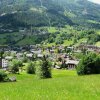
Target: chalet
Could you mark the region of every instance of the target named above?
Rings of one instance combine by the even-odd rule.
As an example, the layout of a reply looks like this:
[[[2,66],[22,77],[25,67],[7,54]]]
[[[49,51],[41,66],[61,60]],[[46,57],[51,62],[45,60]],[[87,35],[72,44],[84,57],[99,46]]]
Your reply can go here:
[[[31,52],[35,54],[41,54],[42,50],[32,50]]]
[[[14,58],[11,56],[6,56],[5,59],[8,60],[12,60]]]
[[[43,58],[43,54],[38,54],[37,57],[39,58]]]
[[[75,48],[73,47],[67,47],[68,50],[73,50]]]
[[[17,54],[17,51],[13,51],[15,50],[11,51],[12,54]]]
[[[55,50],[50,50],[50,53],[55,53]]]
[[[17,58],[23,57],[23,53],[18,53],[16,54]]]
[[[31,52],[30,54],[26,54],[26,57],[31,58],[33,57],[33,54]]]
[[[67,60],[69,61],[66,61],[67,68],[71,70],[76,68],[77,64],[78,66],[79,61],[71,60]]]

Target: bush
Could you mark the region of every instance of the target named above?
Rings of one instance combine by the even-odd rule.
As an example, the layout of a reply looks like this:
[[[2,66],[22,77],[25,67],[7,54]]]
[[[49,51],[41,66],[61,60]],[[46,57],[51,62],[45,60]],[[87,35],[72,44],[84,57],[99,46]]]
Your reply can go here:
[[[47,78],[51,78],[51,68],[50,63],[46,60],[42,60],[44,61],[40,61],[40,62],[36,68],[36,73],[38,78],[43,79]]]
[[[6,80],[8,79],[7,75],[4,71],[0,70],[0,82],[8,81]]]
[[[10,64],[10,69],[12,73],[15,73],[13,74],[19,73],[20,62],[19,61],[14,59]]]
[[[27,67],[27,73],[30,74],[35,74],[35,68],[33,63],[31,62],[30,62]]]
[[[25,55],[22,60],[23,64],[24,63],[28,62],[28,59]]]
[[[11,69],[11,72],[15,74],[18,73],[19,73],[19,67],[15,65],[13,65]]]
[[[100,56],[93,53],[91,53],[83,57],[81,61],[80,60],[79,64],[77,68],[77,71],[78,75],[82,75],[91,74],[100,74]]]

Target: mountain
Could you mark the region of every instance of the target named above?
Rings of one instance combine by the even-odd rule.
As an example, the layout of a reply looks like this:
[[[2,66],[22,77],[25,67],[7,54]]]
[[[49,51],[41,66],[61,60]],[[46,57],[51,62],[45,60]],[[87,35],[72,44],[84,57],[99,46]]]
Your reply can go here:
[[[85,0],[53,0],[56,2],[64,8],[64,11],[67,16],[72,19],[74,23],[78,23],[80,25],[88,26],[97,28],[97,25],[99,29],[100,27],[100,5],[89,2],[91,1]]]
[[[60,24],[63,26],[67,24],[72,25],[81,25],[81,24],[85,26],[87,24],[92,27],[96,27],[95,26],[99,28],[100,26],[100,5],[97,5],[90,2],[86,0],[0,0],[0,27],[3,28],[16,28],[23,27],[27,26],[27,27],[31,25],[38,27],[43,26],[56,26]]]
[[[20,1],[16,0],[2,0],[0,4],[1,4],[0,7],[1,7],[0,10],[0,16],[1,14],[0,18],[1,28],[10,28],[14,30],[16,27],[16,29],[20,27],[25,27],[25,26],[27,27],[31,25],[36,27],[45,26],[55,26],[59,24],[59,23],[63,25],[67,24],[67,23],[71,25],[73,24],[73,23],[70,18],[69,18],[65,16],[64,15],[61,10],[61,13],[60,12],[61,9],[60,9],[59,5],[55,6],[51,0],[43,0],[42,3],[40,1],[42,0],[18,0]]]
[[[100,5],[96,4],[93,3],[87,0],[0,0],[0,33],[2,34],[7,33],[11,33],[18,32],[21,30],[25,29],[29,32],[26,33],[33,32],[34,30],[34,28],[38,28],[37,31],[41,30],[40,29],[40,27],[60,27],[64,28],[67,25],[74,26],[72,27],[90,28],[99,29],[100,27]],[[47,29],[46,28],[44,32],[49,34],[47,31]],[[20,40],[19,38],[18,41]]]

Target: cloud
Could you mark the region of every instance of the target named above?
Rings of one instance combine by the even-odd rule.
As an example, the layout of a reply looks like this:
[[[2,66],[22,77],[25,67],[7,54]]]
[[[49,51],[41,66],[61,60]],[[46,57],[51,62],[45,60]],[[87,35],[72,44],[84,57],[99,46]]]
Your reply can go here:
[[[100,4],[100,0],[88,0],[95,3]]]

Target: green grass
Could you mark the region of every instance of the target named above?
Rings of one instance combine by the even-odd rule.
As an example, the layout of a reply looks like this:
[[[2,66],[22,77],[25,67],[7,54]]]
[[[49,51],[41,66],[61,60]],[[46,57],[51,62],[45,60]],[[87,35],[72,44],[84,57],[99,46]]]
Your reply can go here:
[[[50,46],[55,46],[56,45],[53,41],[53,43],[47,43],[47,45],[45,46],[52,47]]]
[[[54,27],[49,27],[48,30],[48,32],[53,33],[57,32],[57,29]]]
[[[64,40],[63,46],[64,45],[65,46],[69,46],[73,44],[73,41],[71,40]]]
[[[97,34],[100,34],[100,30],[97,30]]]
[[[100,42],[98,42],[97,41],[96,46],[100,46]]]
[[[29,38],[28,36],[26,37],[22,40],[17,43],[17,45],[23,45],[34,44],[35,42],[35,37],[31,36]]]
[[[88,38],[81,38],[83,39],[79,39],[75,45],[76,46],[80,45],[82,43],[86,43],[87,39]]]
[[[92,20],[88,20],[89,23],[98,24],[100,24],[100,22],[99,22]]]
[[[76,72],[75,71],[59,70],[53,70],[53,78],[51,79],[38,80],[34,75],[29,75],[24,73],[19,75],[16,75],[17,79],[17,82],[13,83],[0,83],[0,100],[100,100],[100,75],[81,76],[77,76]]]

